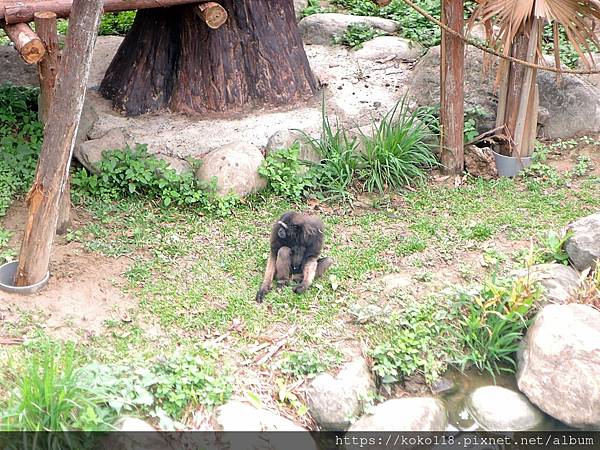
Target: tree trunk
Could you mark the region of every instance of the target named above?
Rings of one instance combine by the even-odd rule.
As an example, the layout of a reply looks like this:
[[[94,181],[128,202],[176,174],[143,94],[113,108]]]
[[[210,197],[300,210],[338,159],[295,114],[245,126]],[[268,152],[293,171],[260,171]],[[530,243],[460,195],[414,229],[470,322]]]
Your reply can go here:
[[[443,166],[444,173],[452,175],[461,175],[464,169],[464,45],[462,40],[449,34],[442,30],[442,37],[440,71],[441,82],[440,139],[441,162]],[[462,33],[464,27],[463,0],[442,0],[442,20],[455,31]]]
[[[137,115],[167,107],[174,111],[208,116],[243,110],[247,107],[284,105],[308,99],[316,93],[317,87],[306,56],[296,22],[292,0],[224,0],[220,3],[228,13],[228,21],[216,31],[199,19],[194,10],[197,6],[189,5],[157,10],[138,11],[134,24],[109,67],[101,86],[102,94],[113,101],[113,106],[129,115]]]
[[[51,249],[59,215],[59,202],[66,186],[72,153],[83,105],[93,49],[97,34],[102,7],[101,0],[77,0],[74,4],[61,67],[58,74],[55,91],[55,95],[50,108],[50,120],[44,130],[44,139],[33,184],[27,196],[28,212],[15,282],[15,286],[26,286],[34,284],[42,280],[48,271]]]

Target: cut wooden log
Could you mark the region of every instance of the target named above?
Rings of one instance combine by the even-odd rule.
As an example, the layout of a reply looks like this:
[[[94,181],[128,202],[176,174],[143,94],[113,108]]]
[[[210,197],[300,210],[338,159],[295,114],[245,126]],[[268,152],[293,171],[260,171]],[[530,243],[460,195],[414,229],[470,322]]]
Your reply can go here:
[[[444,173],[450,175],[459,175],[463,173],[464,166],[464,44],[462,40],[443,31],[442,32],[440,72],[441,83],[440,134],[440,154]],[[442,0],[442,20],[454,30],[462,34],[464,26],[463,5],[463,0]]]
[[[102,9],[102,2],[98,0],[75,0],[61,66],[56,82],[55,95],[50,108],[51,121],[46,124],[44,131],[44,139],[33,184],[27,196],[28,212],[15,282],[15,286],[26,286],[34,284],[42,280],[48,271],[51,249],[57,226],[60,199],[65,189],[77,130],[82,111],[89,72]]]
[[[30,1],[11,1],[0,5],[0,19],[4,19],[7,24],[23,23],[32,21],[36,12],[42,12],[47,11],[54,12],[59,17],[64,18],[70,15],[73,4],[73,0],[52,0]],[[103,0],[103,8],[104,12],[116,12],[130,10],[157,8],[163,8],[178,5],[194,3],[203,3],[202,1],[194,0]]]
[[[217,29],[223,25],[227,21],[228,15],[226,10],[219,4],[215,2],[205,2],[207,3],[202,3],[195,6],[194,9],[196,13],[207,25],[209,27],[213,29]]]
[[[2,26],[10,40],[14,43],[15,48],[19,53],[22,59],[28,64],[32,64],[36,63],[42,59],[45,53],[45,49],[41,39],[26,23],[7,24],[3,23]]]

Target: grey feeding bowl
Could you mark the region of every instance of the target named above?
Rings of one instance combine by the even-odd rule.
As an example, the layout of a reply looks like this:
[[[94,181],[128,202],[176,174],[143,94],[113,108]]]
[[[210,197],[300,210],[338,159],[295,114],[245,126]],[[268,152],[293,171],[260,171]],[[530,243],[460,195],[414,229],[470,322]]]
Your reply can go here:
[[[49,271],[41,281],[33,285],[20,287],[14,286],[14,281],[18,266],[18,261],[13,261],[0,266],[0,291],[25,295],[33,294],[45,286],[49,279]]]
[[[495,160],[498,173],[499,176],[509,177],[513,177],[518,175],[522,170],[530,166],[532,162],[532,157],[511,157],[502,155],[493,151],[494,158]]]

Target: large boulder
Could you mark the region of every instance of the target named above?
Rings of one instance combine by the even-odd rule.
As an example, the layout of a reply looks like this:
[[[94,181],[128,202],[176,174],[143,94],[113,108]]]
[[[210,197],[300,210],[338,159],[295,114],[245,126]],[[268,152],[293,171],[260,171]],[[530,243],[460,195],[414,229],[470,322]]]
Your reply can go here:
[[[569,227],[573,233],[566,243],[566,250],[572,263],[576,269],[582,271],[587,269],[596,267],[596,262],[600,257],[600,213],[597,213],[581,219],[573,223]]]
[[[377,17],[349,15],[337,13],[319,13],[304,18],[299,22],[299,26],[303,40],[305,44],[332,45],[334,36],[343,34],[349,25],[367,25],[387,33],[394,33],[398,28],[398,23],[392,20]]]
[[[310,383],[306,391],[307,405],[312,416],[317,422],[321,429],[336,430],[345,430],[350,426],[352,418],[356,418],[362,414],[364,401],[376,390],[373,376],[366,361],[363,357],[357,357],[344,366],[335,377],[329,374],[322,374],[314,378]]]
[[[553,263],[549,264],[543,264],[532,266],[529,270],[523,269],[517,272],[517,276],[527,276],[529,271],[529,276],[530,280],[540,284],[542,288],[542,304],[549,303],[564,304],[576,298],[578,290],[581,284],[579,274],[572,267],[561,264]]]
[[[247,403],[239,401],[231,401],[216,408],[211,416],[211,423],[215,431],[224,432],[220,437],[222,444],[227,444],[226,448],[263,449],[268,450],[272,449],[295,448],[300,448],[308,450],[316,450],[315,442],[306,430],[287,419],[267,410],[257,408]],[[279,431],[294,432],[293,443],[290,447],[290,433],[259,433],[263,432],[281,432]],[[247,433],[226,433],[240,431]]]
[[[81,142],[74,147],[74,155],[85,168],[92,173],[98,174],[100,170],[99,165],[102,159],[104,152],[108,150],[122,149],[129,145],[130,146],[134,144],[132,138],[125,128],[116,128],[111,130],[103,136],[98,139],[89,140]]]
[[[373,61],[389,59],[404,60],[412,61],[418,59],[424,50],[420,44],[395,36],[380,36],[364,43],[362,47],[355,52],[355,56],[359,58]]]
[[[539,312],[533,324],[528,331],[519,354],[517,380],[519,389],[536,405],[546,413],[570,426],[581,428],[600,428],[600,311],[588,305],[576,304],[567,305],[548,305]]]
[[[217,180],[217,189],[220,194],[233,193],[242,196],[258,191],[266,186],[266,181],[257,173],[265,158],[257,147],[243,142],[235,142],[223,146],[208,153],[202,160],[202,164],[196,173],[196,177],[205,182],[210,182],[215,176]]]
[[[489,431],[518,431],[533,430],[539,427],[544,420],[543,414],[533,405],[529,401],[524,395],[499,386],[484,386],[477,389],[470,394],[467,399],[467,405],[470,412],[480,426]]]
[[[8,46],[0,46],[0,66],[2,69],[0,72],[0,85],[7,84],[11,84],[17,86],[38,86],[39,84],[36,64],[30,65],[26,64],[21,58],[19,54],[12,45]]]
[[[581,133],[600,131],[600,91],[581,77],[564,73],[561,83],[557,84],[554,74],[544,71],[538,71],[540,103],[540,111],[545,112],[539,116],[540,132],[546,138],[565,138]],[[485,132],[495,128],[495,119],[497,100],[494,90],[494,82],[497,64],[493,64],[485,75],[483,69],[483,51],[468,46],[465,61],[465,110],[478,111],[473,117],[479,132]],[[430,48],[420,60],[413,71],[409,87],[409,92],[420,106],[439,105],[440,85],[439,80],[440,46]]]
[[[405,398],[389,400],[378,405],[368,414],[366,414],[350,427],[349,432],[368,431],[445,431],[447,423],[447,415],[445,407],[441,401],[430,397],[405,397]]]

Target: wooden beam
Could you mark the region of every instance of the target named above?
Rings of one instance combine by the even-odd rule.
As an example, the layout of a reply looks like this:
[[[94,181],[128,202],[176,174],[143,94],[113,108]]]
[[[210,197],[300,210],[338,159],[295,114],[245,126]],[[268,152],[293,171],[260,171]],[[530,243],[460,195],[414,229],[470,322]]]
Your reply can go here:
[[[215,2],[209,1],[211,2],[202,3],[194,6],[194,10],[199,17],[212,29],[217,29],[223,25],[227,20],[228,14],[224,7],[219,4]]]
[[[44,45],[38,35],[25,23],[10,24],[2,23],[2,27],[6,33],[6,34],[14,44],[15,48],[19,53],[22,59],[28,64],[32,64],[36,63],[42,59],[45,53]]]
[[[34,284],[42,280],[48,271],[52,245],[56,230],[59,213],[59,202],[65,188],[77,130],[82,111],[94,45],[96,40],[102,8],[102,0],[75,0],[72,13],[61,66],[58,73],[55,90],[55,96],[51,104],[50,113],[51,120],[46,124],[44,131],[44,139],[33,184],[27,196],[28,212],[15,282],[15,286],[25,286]]]
[[[23,23],[32,21],[36,12],[43,12],[48,11],[53,12],[60,18],[69,17],[73,4],[73,0],[48,0],[36,1],[26,0],[17,2],[13,1],[0,4],[0,19],[4,19],[7,24]],[[102,0],[103,12],[115,12],[131,10],[168,7],[185,4],[204,3],[207,1],[197,0]]]
[[[449,34],[442,30],[442,38],[440,54],[440,76],[441,80],[440,95],[441,106],[440,111],[440,154],[444,173],[452,175],[461,175],[464,169],[464,44],[462,40]],[[442,0],[442,21],[454,30],[462,34],[464,26],[464,17],[463,0]]]

